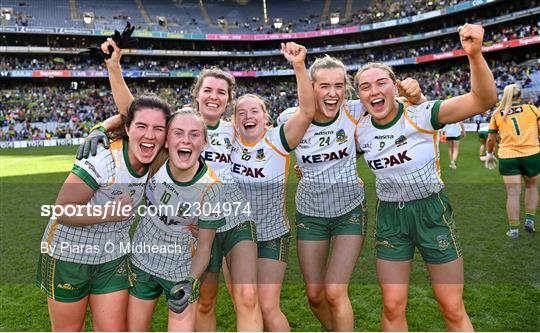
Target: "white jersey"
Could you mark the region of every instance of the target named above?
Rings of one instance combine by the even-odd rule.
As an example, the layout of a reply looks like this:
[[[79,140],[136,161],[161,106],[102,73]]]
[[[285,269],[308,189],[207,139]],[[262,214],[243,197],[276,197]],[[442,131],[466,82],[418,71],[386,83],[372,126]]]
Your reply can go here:
[[[365,152],[364,157],[368,165],[376,175],[376,187],[378,198],[383,201],[398,202],[405,202],[425,198],[443,189],[444,185],[440,176],[440,168],[438,138],[438,130],[441,126],[436,122],[441,101],[429,101],[420,105],[406,107],[400,103],[397,117],[385,126],[375,124],[370,114],[362,118],[357,126],[357,148]]]
[[[359,106],[357,101],[351,101],[342,107],[335,119],[325,124],[314,122],[309,126],[301,142],[295,150],[297,161],[302,173],[302,177],[299,183],[296,196],[296,209],[304,215],[320,217],[336,217],[347,213],[362,203],[364,199],[364,189],[363,184],[357,173],[356,162],[355,131],[358,120],[363,113],[363,108]],[[297,108],[292,108],[284,111],[277,122],[286,122]],[[355,111],[354,115],[349,112],[349,105],[353,107]]]
[[[54,217],[50,220],[42,238],[42,242],[48,242],[49,248],[48,254],[57,259],[75,263],[90,264],[100,264],[114,260],[125,254],[120,245],[129,243],[129,229],[135,217],[122,222],[107,222],[81,227],[75,227],[61,224]],[[111,142],[109,150],[100,146],[96,155],[76,162],[71,172],[80,178],[96,192],[89,201],[89,205],[104,205],[115,200],[122,195],[129,194],[133,200],[135,208],[143,198],[145,184],[147,179],[147,169],[141,176],[135,173],[129,161],[128,152],[128,143],[126,139]]]
[[[235,134],[234,126],[229,122],[221,120],[216,126],[207,125],[208,133],[208,145],[201,155],[205,161],[218,175],[221,181],[225,184],[224,188],[225,192],[225,201],[229,202],[233,207],[239,203],[245,203],[246,201],[241,191],[238,187],[230,173],[232,142],[234,142]],[[225,224],[216,231],[219,233],[227,231],[246,221],[253,221],[250,217],[245,214],[239,213],[240,214],[227,215]]]
[[[201,228],[216,229],[225,223],[220,212],[223,194],[223,190],[220,181],[212,168],[203,163],[201,158],[201,166],[191,182],[176,182],[171,174],[168,160],[150,179],[145,192],[148,212],[141,220],[137,227],[131,247],[131,260],[134,265],[148,273],[167,280],[176,282],[184,279],[188,276],[191,266],[191,261],[196,242],[190,231],[190,227],[197,225]]]
[[[459,122],[458,123],[448,124],[445,125],[444,130],[446,137],[457,137],[461,136],[461,126]]]
[[[233,176],[244,193],[246,198],[251,203],[252,216],[257,226],[257,241],[265,241],[275,239],[288,233],[290,228],[285,209],[288,173],[290,162],[290,150],[284,136],[283,125],[275,128],[268,130],[263,139],[254,145],[243,144],[239,138],[234,142],[231,157],[232,164],[231,169]]]
[[[222,120],[215,126],[207,125],[208,133],[208,145],[201,155],[208,165],[214,169],[218,173],[225,169],[230,169],[230,157],[235,134],[234,126],[229,122]]]

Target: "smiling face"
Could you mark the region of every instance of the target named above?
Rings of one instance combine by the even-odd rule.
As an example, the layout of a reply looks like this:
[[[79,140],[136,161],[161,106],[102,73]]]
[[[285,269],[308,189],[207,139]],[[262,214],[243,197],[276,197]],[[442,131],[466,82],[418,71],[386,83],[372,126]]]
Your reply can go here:
[[[357,77],[357,86],[359,98],[364,106],[378,124],[384,125],[393,120],[396,115],[398,108],[397,104],[395,100],[397,95],[397,88],[388,71],[381,68],[371,68],[359,73]]]
[[[235,126],[243,141],[250,143],[254,143],[260,141],[266,132],[266,127],[268,116],[263,107],[260,100],[254,96],[247,95],[239,98],[235,110]]]
[[[128,151],[132,165],[137,168],[136,164],[142,165],[151,163],[165,142],[166,134],[166,116],[162,109],[152,108],[141,108],[135,111],[131,124],[125,128],[127,134],[129,138]]]
[[[345,72],[340,68],[323,68],[318,70],[317,70],[313,77],[313,85],[315,94],[317,101],[317,109],[315,118],[319,121],[329,121],[335,118],[343,102],[346,91]]]
[[[169,157],[173,167],[181,171],[186,171],[197,166],[198,159],[207,142],[205,131],[206,126],[199,117],[193,114],[177,114],[171,121],[168,128],[166,147],[168,149]]]
[[[199,111],[207,123],[208,122],[214,123],[218,121],[226,110],[227,105],[229,101],[229,85],[227,81],[223,79],[210,76],[204,78],[196,97],[198,105]]]

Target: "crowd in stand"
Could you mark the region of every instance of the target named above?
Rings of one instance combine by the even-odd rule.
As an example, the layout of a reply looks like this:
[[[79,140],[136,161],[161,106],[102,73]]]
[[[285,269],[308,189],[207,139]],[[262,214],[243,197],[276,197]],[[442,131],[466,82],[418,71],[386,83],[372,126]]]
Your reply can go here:
[[[373,0],[367,8],[361,9],[354,13],[349,17],[345,17],[345,8],[338,8],[342,18],[340,26],[348,26],[378,22],[419,14],[455,5],[466,0],[432,0],[428,1],[416,0],[389,1],[379,0]],[[312,13],[297,20],[286,20],[283,25],[282,29],[278,30],[273,28],[271,23],[266,25],[262,23],[262,19],[258,17],[253,17],[245,21],[239,21],[229,22],[229,26],[239,28],[244,28],[247,32],[256,33],[268,33],[301,31],[312,30],[315,22],[315,30],[332,28],[328,17],[321,17],[321,13]],[[34,26],[33,21],[34,17],[26,13],[26,2],[20,2],[18,7],[14,7],[14,23],[18,26]],[[116,23],[120,20],[132,19],[130,17],[120,14],[115,14],[113,10],[109,17],[101,16],[96,16],[94,19],[99,22],[105,28],[115,28],[113,25],[109,26],[106,22]],[[191,32],[190,26],[184,22],[178,22],[170,27],[153,24],[146,26],[137,26],[138,30],[175,30],[177,26],[181,26],[184,31]],[[172,23],[176,22],[176,18],[172,17],[168,20]],[[198,27],[196,33],[201,33],[197,24],[190,24]],[[168,13],[163,13],[166,18]],[[195,18],[191,19],[197,23]],[[309,6],[309,3],[302,5]]]
[[[181,58],[131,57],[125,56],[123,62],[124,69],[138,70],[169,71],[173,70],[188,71],[197,71],[214,66],[233,71],[241,71],[248,70],[263,71],[285,69],[289,69],[290,65],[281,56],[273,57],[241,58],[224,59],[216,58]],[[387,47],[382,47],[370,49],[353,50],[334,54],[348,64],[357,64],[359,60],[364,61],[387,61],[450,51],[460,49],[460,43],[457,36],[452,35],[447,37],[431,40],[429,44],[423,43],[416,47],[411,47],[409,43],[402,46],[398,45],[392,48],[392,52],[387,52]],[[0,70],[105,70],[105,65],[86,58],[77,57],[67,58],[56,55],[49,55],[38,58],[0,57]],[[531,36],[537,36],[539,32],[539,24],[538,17],[527,21],[504,27],[487,27],[486,41],[485,45]],[[313,54],[308,57],[308,62],[321,55]],[[246,63],[249,63],[249,68],[246,68]]]
[[[39,87],[28,84],[14,88],[0,90],[3,97],[0,101],[0,141],[9,141],[33,139],[66,138],[85,137],[92,125],[117,113],[108,85],[81,85],[76,89],[72,86],[43,86]],[[405,71],[395,68],[399,78],[412,77],[418,80],[428,99],[443,99],[463,93],[468,90],[468,68],[460,66],[454,66],[447,68],[429,69]],[[296,104],[295,85],[292,77],[252,79],[239,80],[238,95],[249,92],[259,94],[264,98],[273,117],[286,108]],[[519,64],[511,60],[503,62],[491,61],[490,65],[492,69],[499,89],[511,82],[518,82],[525,87],[531,82],[530,74],[540,71],[540,63],[534,60]],[[154,93],[165,98],[177,108],[189,103],[189,89],[192,82],[175,80],[176,81],[163,81],[146,85],[130,83],[130,87],[135,95]],[[60,124],[51,130],[35,124],[51,122]],[[538,99],[528,101],[540,105],[540,93]]]

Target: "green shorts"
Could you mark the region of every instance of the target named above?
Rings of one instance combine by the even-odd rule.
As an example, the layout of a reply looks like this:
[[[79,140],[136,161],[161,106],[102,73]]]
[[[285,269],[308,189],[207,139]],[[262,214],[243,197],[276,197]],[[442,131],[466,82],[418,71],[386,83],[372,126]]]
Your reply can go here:
[[[247,221],[229,230],[222,232],[216,234],[213,242],[210,261],[206,271],[216,273],[220,271],[222,264],[222,258],[228,254],[236,244],[245,240],[257,242],[256,235],[256,226],[254,221]]]
[[[175,283],[155,276],[142,270],[134,265],[132,265],[133,277],[133,286],[129,289],[129,294],[143,300],[154,300],[160,297],[163,291],[167,299],[169,298],[170,292]]]
[[[131,280],[131,268],[126,255],[106,263],[93,265],[87,264],[74,263],[56,259],[46,254],[41,254],[38,265],[37,277],[37,285],[46,293],[49,298],[62,302],[75,302],[81,300],[89,294],[105,294],[127,289],[132,285]]]
[[[378,201],[375,239],[376,243],[377,258],[385,260],[398,261],[410,261],[413,257],[416,246],[426,263],[433,264],[440,264],[452,261],[462,256],[461,249],[456,234],[456,228],[452,210],[446,193],[442,191],[426,198],[404,203]]]
[[[340,216],[331,218],[317,217],[313,217],[302,214],[297,211],[296,214],[297,240],[330,240],[333,236],[340,235],[364,235],[366,230],[367,220],[367,206],[365,200],[361,204],[345,214]]]
[[[524,175],[530,177],[534,177],[540,173],[540,153],[522,157],[512,158],[499,158],[499,171],[502,176]]]
[[[275,260],[287,263],[289,254],[290,238],[291,238],[290,233],[288,233],[272,240],[264,241],[258,241],[258,258],[263,258]]]
[[[488,132],[480,132],[479,130],[478,134],[478,138],[481,139],[485,139],[483,140],[487,139],[488,135]]]
[[[448,137],[447,135],[446,140],[449,141],[447,140],[454,141],[459,141],[461,138],[461,136],[452,137]]]

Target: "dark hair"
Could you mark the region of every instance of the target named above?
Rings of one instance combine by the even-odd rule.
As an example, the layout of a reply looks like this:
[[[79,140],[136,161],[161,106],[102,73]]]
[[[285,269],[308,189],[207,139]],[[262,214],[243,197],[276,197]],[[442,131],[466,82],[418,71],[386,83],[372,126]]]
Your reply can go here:
[[[148,95],[135,98],[131,104],[128,109],[127,115],[124,119],[124,123],[129,128],[135,116],[135,113],[143,108],[158,109],[162,111],[166,118],[167,121],[172,113],[170,105],[164,100],[154,95]]]

